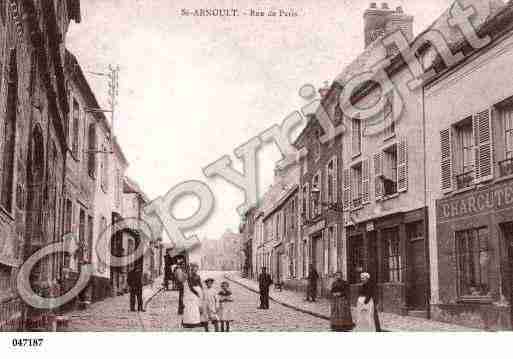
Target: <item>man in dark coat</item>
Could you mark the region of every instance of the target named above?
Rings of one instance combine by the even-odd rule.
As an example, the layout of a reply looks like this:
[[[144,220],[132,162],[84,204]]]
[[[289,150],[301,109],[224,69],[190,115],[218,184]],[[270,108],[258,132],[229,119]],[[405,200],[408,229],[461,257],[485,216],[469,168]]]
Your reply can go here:
[[[271,277],[266,271],[266,267],[262,267],[262,269],[261,273],[258,278],[259,285],[260,299],[260,305],[259,309],[269,309],[269,287],[272,285],[273,281]]]
[[[307,296],[306,300],[309,301],[315,302],[316,301],[317,291],[317,282],[319,278],[319,276],[316,270],[313,266],[310,266],[310,268],[309,273],[307,278],[308,282],[307,292]]]
[[[130,311],[135,311],[135,302],[137,298],[137,310],[144,312],[142,298],[142,271],[137,268],[133,268],[128,274],[127,281],[130,291]]]
[[[172,258],[170,255],[169,251],[167,251],[164,257],[164,286],[166,290],[169,290],[169,281],[172,280],[173,273],[172,272]]]

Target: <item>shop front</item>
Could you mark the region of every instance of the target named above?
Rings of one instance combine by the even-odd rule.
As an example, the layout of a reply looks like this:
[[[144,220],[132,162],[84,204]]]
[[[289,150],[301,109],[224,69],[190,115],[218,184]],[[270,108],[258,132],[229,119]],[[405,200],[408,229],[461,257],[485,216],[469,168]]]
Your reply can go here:
[[[368,221],[364,221],[347,227],[347,267],[348,279],[351,285],[351,295],[354,306],[360,289],[360,273],[364,271],[369,273],[377,288],[376,292],[379,310],[403,315],[414,314],[428,316],[429,280],[427,241],[427,232],[426,228],[427,216],[425,207],[417,210],[392,214]]]
[[[512,329],[513,315],[511,311],[513,279],[513,179],[496,183],[488,187],[454,195],[437,201],[437,233],[439,284],[439,302],[432,307],[433,316],[440,320],[486,329]]]

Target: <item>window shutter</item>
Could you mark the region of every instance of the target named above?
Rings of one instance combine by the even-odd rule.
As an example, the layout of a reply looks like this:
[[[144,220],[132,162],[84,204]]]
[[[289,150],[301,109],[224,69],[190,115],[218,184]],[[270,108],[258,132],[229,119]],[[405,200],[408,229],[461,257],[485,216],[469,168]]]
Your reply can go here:
[[[476,140],[475,171],[477,182],[487,181],[493,178],[493,168],[492,137],[491,118],[490,109],[480,112],[473,117],[473,123],[474,135]]]
[[[338,224],[335,224],[334,226],[332,242],[333,243],[332,250],[332,259],[333,267],[335,272],[339,270],[338,259]]]
[[[329,167],[329,162],[327,163],[325,167],[324,186],[325,190],[323,194],[324,202],[331,203],[331,199],[329,197],[329,176],[330,172]]]
[[[376,200],[381,200],[383,197],[384,192],[384,188],[382,179],[383,171],[383,153],[379,152],[379,153],[374,154],[374,164],[375,186],[375,196]]]
[[[351,181],[350,174],[350,169],[343,169],[343,206],[344,210],[348,210],[350,208],[351,190],[351,184],[350,179]]]
[[[323,262],[324,266],[324,273],[327,274],[329,273],[329,250],[330,240],[329,231],[329,227],[327,227],[323,232],[323,240],[324,246],[323,250],[324,250],[323,256],[324,258]]]
[[[452,143],[451,128],[447,128],[440,132],[441,151],[441,188],[443,192],[448,192],[452,190],[452,148],[451,150]]]
[[[307,192],[306,190],[306,219],[310,219],[311,218],[310,215],[311,211],[310,210],[311,205],[310,200],[310,186],[308,182],[306,185]]]
[[[337,203],[338,199],[338,174],[337,161],[337,157],[335,156],[333,160],[333,174],[332,178],[333,182],[332,186],[333,196],[333,202],[336,203]]]
[[[407,143],[406,139],[402,139],[398,144],[397,155],[397,192],[406,192],[408,188],[408,154]]]
[[[362,161],[362,200],[363,204],[370,203],[370,162],[368,158]]]

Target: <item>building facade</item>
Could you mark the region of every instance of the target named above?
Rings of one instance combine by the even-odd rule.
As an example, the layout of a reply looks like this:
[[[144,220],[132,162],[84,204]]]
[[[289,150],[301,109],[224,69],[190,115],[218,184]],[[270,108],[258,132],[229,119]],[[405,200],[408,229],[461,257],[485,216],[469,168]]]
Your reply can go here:
[[[489,35],[490,41],[485,47],[474,49],[464,42],[453,47],[453,52],[460,51],[466,56],[456,65],[448,67],[440,62],[433,62],[437,73],[425,83],[427,157],[427,168],[431,246],[434,259],[431,264],[432,272],[432,318],[487,329],[511,329],[513,321],[512,303],[513,243],[513,219],[512,144],[510,135],[513,117],[513,84],[508,79],[512,76],[513,46],[513,9],[510,3],[474,21],[478,36],[482,39]]]

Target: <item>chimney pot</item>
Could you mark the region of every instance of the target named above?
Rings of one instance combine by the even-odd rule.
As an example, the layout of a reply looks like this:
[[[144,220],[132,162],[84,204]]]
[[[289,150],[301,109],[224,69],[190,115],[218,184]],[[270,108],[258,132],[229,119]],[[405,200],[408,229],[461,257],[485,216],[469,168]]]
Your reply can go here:
[[[389,3],[383,2],[382,4],[382,8],[383,10],[387,10],[389,9],[388,4]]]
[[[396,12],[399,13],[403,13],[403,9],[402,6],[398,6],[396,9]]]
[[[372,2],[371,4],[370,2],[370,8],[372,9],[376,9],[377,7],[377,3],[376,2]]]

